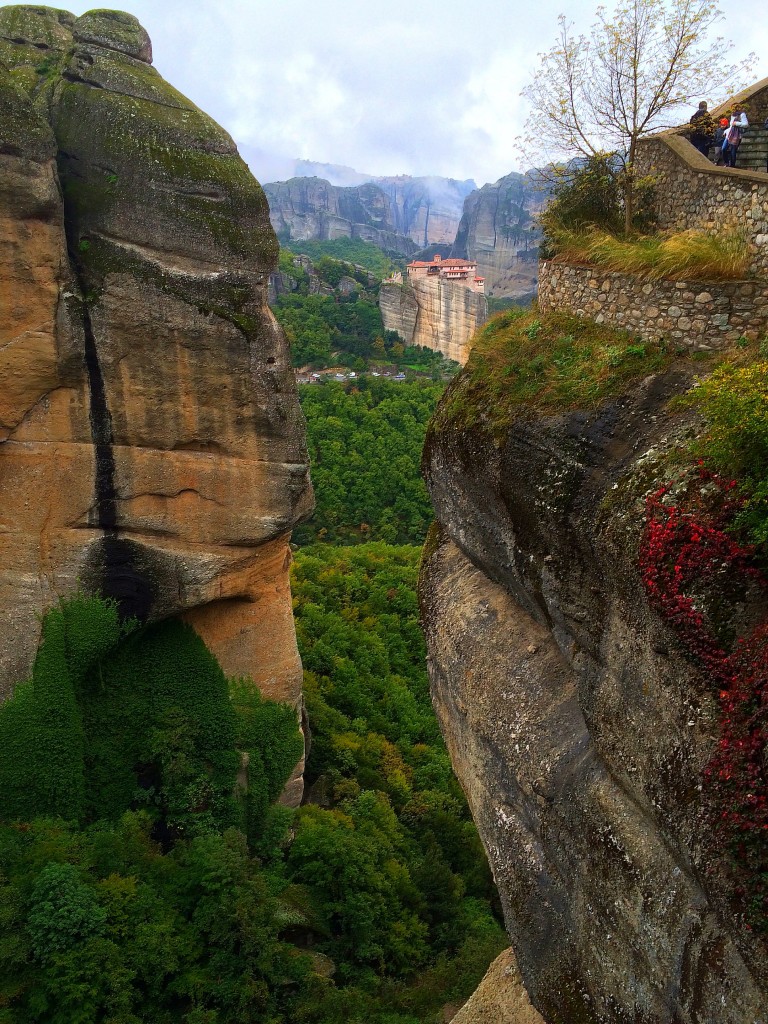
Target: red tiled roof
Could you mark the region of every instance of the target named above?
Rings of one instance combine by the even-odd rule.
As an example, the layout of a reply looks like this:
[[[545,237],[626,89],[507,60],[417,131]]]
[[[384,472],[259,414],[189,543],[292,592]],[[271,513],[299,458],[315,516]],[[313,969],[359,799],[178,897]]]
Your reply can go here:
[[[415,268],[434,267],[465,267],[476,266],[476,261],[470,261],[458,258],[435,260],[430,262],[418,261],[411,262],[406,266]]]

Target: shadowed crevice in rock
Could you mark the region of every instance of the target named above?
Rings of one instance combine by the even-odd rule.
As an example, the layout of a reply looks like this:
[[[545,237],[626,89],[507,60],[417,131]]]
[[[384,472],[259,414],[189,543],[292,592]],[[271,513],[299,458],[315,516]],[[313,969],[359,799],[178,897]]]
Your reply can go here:
[[[94,508],[96,519],[95,525],[107,531],[115,531],[117,522],[112,423],[107,403],[103,376],[99,362],[91,318],[87,306],[82,303],[82,314],[84,341],[84,359],[87,371],[90,397],[90,421],[95,454],[95,499]]]
[[[137,545],[119,538],[117,534],[118,523],[112,422],[88,304],[82,301],[81,306],[84,345],[84,360],[87,372],[90,402],[89,416],[94,449],[95,471],[94,479],[95,497],[93,508],[97,526],[105,532],[103,540],[95,545],[95,561],[98,568],[97,588],[103,596],[116,602],[122,619],[137,619],[142,622],[148,621],[152,608],[153,590],[150,582],[138,568],[135,557]]]

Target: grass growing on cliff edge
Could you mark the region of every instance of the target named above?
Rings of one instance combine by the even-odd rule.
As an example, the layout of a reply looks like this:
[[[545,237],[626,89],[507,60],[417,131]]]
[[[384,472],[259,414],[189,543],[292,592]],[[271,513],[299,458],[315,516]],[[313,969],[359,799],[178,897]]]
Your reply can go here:
[[[630,239],[617,237],[593,227],[579,232],[562,229],[552,231],[551,243],[556,251],[554,261],[585,263],[597,266],[607,271],[626,273],[648,279],[726,280],[743,278],[747,275],[750,259],[749,247],[743,237],[733,233],[720,235],[690,230],[666,236],[644,236]]]
[[[432,421],[437,430],[451,422],[459,428],[477,427],[499,434],[528,409],[559,411],[576,408],[591,409],[605,399],[622,391],[630,381],[664,369],[672,359],[663,343],[643,342],[628,333],[565,313],[544,314],[533,310],[509,310],[488,321],[475,337],[468,364],[450,386]]]

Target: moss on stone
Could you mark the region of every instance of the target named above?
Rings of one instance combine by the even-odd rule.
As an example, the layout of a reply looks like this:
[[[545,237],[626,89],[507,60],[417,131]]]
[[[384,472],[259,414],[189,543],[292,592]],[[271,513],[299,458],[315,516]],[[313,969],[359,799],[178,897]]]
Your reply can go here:
[[[112,51],[93,45],[79,44],[72,53],[67,68],[68,78],[75,80],[79,78],[85,85],[94,84],[110,92],[161,103],[166,106],[192,111],[204,116],[195,105],[165,81],[154,67],[130,56],[116,51]]]
[[[468,364],[448,388],[432,422],[431,430],[477,428],[501,439],[514,420],[539,412],[555,413],[576,409],[592,409],[623,390],[633,381],[663,370],[673,359],[662,343],[643,342],[627,332],[597,324],[584,318],[562,313],[543,314],[535,310],[512,309],[499,314],[484,325],[475,337]]]
[[[53,160],[55,153],[55,145],[51,130],[47,124],[34,108],[27,93],[21,88],[9,71],[0,65],[0,152],[13,154],[38,161]]]
[[[0,36],[8,40],[17,40],[37,48],[62,50],[68,48],[72,41],[72,26],[75,22],[75,16],[66,11],[44,6],[13,5],[0,8]]]
[[[76,41],[96,44],[128,55],[142,61],[151,62],[152,56],[151,42],[146,31],[133,15],[119,11],[104,9],[95,9],[78,18],[73,24],[73,33]]]
[[[422,569],[436,552],[443,542],[445,532],[440,523],[434,520],[429,526],[422,550],[419,570],[421,574]]]
[[[172,236],[187,228],[190,253],[201,251],[221,259],[234,257],[256,263],[267,272],[277,263],[278,246],[268,220],[268,209],[263,191],[239,156],[226,132],[194,106],[183,109],[69,81],[58,90],[53,117],[59,148],[74,158],[61,166],[63,177],[78,176],[73,193],[92,193],[93,205],[83,199],[74,211],[78,219],[77,231],[83,233],[100,228],[107,207],[120,210],[123,221],[141,207],[145,233]],[[119,186],[111,192],[104,190],[101,167],[113,171]]]

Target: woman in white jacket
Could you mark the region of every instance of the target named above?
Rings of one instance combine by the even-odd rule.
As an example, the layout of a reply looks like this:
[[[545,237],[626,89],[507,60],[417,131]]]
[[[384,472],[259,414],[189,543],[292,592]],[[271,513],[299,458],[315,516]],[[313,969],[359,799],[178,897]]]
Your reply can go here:
[[[746,114],[741,106],[737,105],[735,108],[730,120],[730,124],[725,136],[723,151],[725,166],[735,168],[736,162],[737,151],[741,141],[744,131],[748,128],[749,124]]]

